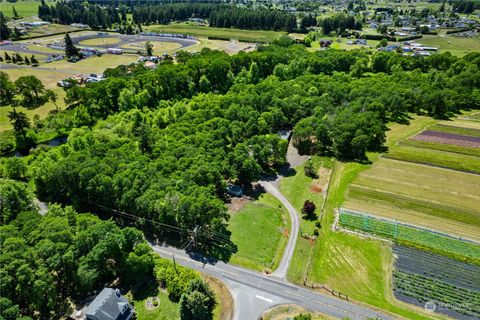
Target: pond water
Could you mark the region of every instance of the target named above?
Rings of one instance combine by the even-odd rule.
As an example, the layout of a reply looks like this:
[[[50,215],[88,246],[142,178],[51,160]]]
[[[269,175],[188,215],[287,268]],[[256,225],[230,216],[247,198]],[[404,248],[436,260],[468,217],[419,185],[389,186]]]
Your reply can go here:
[[[48,140],[50,141],[44,142],[36,145],[31,149],[35,149],[43,145],[55,147],[55,146],[59,146],[66,143],[68,139],[67,135],[63,137],[58,137],[54,139]],[[6,157],[23,157],[29,154],[27,153],[22,153],[18,151],[16,151],[7,154]]]

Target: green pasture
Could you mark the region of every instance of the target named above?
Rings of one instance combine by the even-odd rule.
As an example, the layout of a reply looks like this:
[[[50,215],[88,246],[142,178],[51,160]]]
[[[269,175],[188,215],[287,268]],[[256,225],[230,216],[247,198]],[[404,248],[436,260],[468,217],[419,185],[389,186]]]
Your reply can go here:
[[[441,53],[449,51],[454,55],[459,57],[463,56],[468,53],[473,52],[480,52],[480,37],[476,37],[470,38],[460,37],[453,35],[439,35],[435,36],[431,35],[425,35],[422,39],[416,40],[420,43],[426,46],[430,46],[440,48],[439,52]]]
[[[40,1],[22,1],[12,2],[2,1],[0,4],[0,10],[5,16],[9,18],[13,17],[13,8],[14,6],[19,16],[24,18],[27,17],[34,16],[38,14],[38,8],[40,4]],[[47,0],[46,3],[50,5],[56,2],[55,1]]]
[[[289,228],[288,213],[284,210],[279,201],[269,194],[265,194],[257,201],[248,203],[236,213],[232,213],[230,219],[228,228],[232,232],[231,239],[237,246],[238,250],[231,258],[231,262],[245,267],[260,271],[267,269],[273,270],[278,264],[288,239],[284,235],[284,230]]]
[[[240,40],[251,42],[271,42],[276,39],[285,34],[285,32],[254,30],[246,30],[230,28],[217,28],[205,26],[201,26],[185,23],[172,23],[174,24],[162,25],[157,25],[145,26],[143,30],[148,31],[170,33],[186,34],[198,37],[216,37]]]

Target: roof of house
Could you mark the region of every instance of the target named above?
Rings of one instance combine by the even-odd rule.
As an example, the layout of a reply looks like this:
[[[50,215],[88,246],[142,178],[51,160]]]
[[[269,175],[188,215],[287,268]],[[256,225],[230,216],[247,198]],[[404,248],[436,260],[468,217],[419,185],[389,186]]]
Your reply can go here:
[[[111,288],[104,288],[86,309],[85,312],[88,320],[89,316],[102,320],[119,320],[128,319],[131,313],[131,307],[128,303],[128,300],[121,295],[119,291]],[[126,305],[130,308],[128,312],[123,312]]]

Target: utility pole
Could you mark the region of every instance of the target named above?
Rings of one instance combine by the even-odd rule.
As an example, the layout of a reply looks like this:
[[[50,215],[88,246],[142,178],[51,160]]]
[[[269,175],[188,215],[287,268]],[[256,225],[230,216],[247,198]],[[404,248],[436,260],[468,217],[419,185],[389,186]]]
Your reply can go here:
[[[177,275],[178,275],[178,271],[176,267],[176,262],[175,258],[174,253],[172,253],[173,259],[173,263],[174,269]]]

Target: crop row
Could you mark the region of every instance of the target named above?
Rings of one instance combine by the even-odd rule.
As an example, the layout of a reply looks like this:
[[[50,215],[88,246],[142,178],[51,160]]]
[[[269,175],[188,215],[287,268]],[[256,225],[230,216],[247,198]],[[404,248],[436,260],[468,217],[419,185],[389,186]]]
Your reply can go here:
[[[418,305],[422,305],[427,301],[434,301],[438,307],[438,312],[447,311],[442,313],[451,314],[451,310],[461,315],[478,318],[480,317],[480,292],[461,288],[451,285],[442,281],[432,279],[416,274],[406,272],[396,271],[393,273],[394,279],[394,285],[395,295],[400,298],[402,295],[416,299]]]
[[[452,259],[440,255],[427,252],[413,248],[401,246],[394,246],[393,251],[397,257],[395,261],[395,268],[399,271],[419,274],[430,278],[444,281],[455,286],[480,291],[480,266],[476,265],[468,264]]]
[[[409,146],[414,147],[421,148],[432,149],[450,152],[476,156],[480,156],[480,148],[476,148],[466,147],[455,145],[438,143],[434,142],[415,140],[409,139],[402,142],[401,141],[401,145]]]
[[[480,137],[480,130],[478,129],[461,127],[449,125],[440,124],[436,124],[428,128],[431,130],[439,132],[451,133],[452,134],[463,135],[475,137]]]
[[[367,215],[359,214],[340,209],[339,224],[343,227],[349,229],[363,232],[391,239],[399,244],[411,246],[441,254],[461,261],[480,265],[480,245],[470,242],[458,239],[428,230],[423,229],[382,219],[374,218]]]

